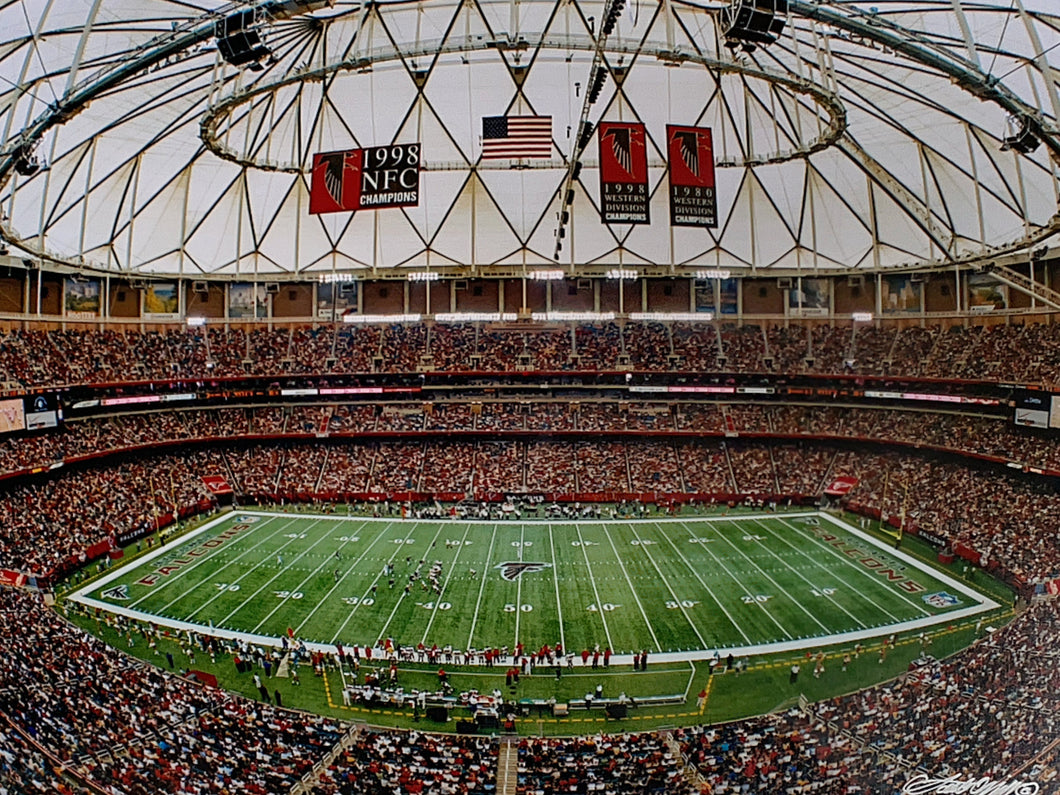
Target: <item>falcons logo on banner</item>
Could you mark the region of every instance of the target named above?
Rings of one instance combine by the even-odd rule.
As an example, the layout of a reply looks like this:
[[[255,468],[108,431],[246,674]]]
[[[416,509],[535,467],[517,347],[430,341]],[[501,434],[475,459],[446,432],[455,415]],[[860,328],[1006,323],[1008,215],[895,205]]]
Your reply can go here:
[[[670,191],[671,221],[672,225],[705,226],[714,227],[718,225],[716,202],[712,133],[709,128],[686,127],[667,125],[667,145],[670,174]]]
[[[611,129],[603,138],[611,141],[611,152],[619,168],[633,178],[632,168],[633,169],[631,148],[630,131],[626,128]]]
[[[362,149],[349,151],[321,153],[314,155],[313,162],[309,209],[310,214],[317,214],[347,211],[354,211],[360,208],[360,174],[362,163]]]
[[[695,178],[700,179],[698,134],[690,131],[684,131],[675,133],[675,139],[678,145],[678,151],[680,159],[689,173]]]
[[[550,568],[552,564],[540,562],[509,561],[498,564],[494,568],[500,569],[502,578],[508,581],[515,581],[525,573],[534,573]]]
[[[649,223],[649,200],[645,129],[643,124],[602,122],[598,126],[599,136],[601,193],[601,215],[604,223]]]

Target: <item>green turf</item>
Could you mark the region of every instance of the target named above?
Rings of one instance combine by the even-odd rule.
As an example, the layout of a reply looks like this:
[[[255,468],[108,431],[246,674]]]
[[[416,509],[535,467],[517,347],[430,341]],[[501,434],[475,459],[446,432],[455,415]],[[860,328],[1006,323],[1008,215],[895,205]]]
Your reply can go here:
[[[184,623],[276,638],[290,631],[311,642],[365,645],[390,636],[400,643],[476,648],[562,643],[567,650],[610,646],[617,653],[699,651],[784,643],[809,648],[857,631],[886,636],[893,627],[919,620],[944,625],[962,611],[985,604],[987,598],[967,588],[962,594],[940,574],[914,558],[902,558],[822,516],[801,513],[604,522],[430,522],[250,511],[227,514],[168,546],[148,561],[145,555],[81,589],[75,599],[179,626]],[[440,562],[439,594],[421,587],[435,560]],[[922,597],[942,591],[958,597],[957,605],[930,605]],[[505,578],[505,564],[543,564]],[[403,589],[416,569],[422,574],[406,597]],[[394,566],[392,589],[383,568]]]

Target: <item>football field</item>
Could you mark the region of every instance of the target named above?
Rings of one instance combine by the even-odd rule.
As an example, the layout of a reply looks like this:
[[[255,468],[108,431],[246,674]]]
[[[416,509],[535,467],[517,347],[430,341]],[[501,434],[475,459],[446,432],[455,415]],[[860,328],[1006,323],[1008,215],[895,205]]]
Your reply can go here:
[[[119,561],[106,575],[76,591],[71,598],[86,605],[180,629],[193,628],[223,636],[271,640],[290,634],[311,644],[375,645],[389,637],[398,645],[466,649],[561,646],[569,652],[608,647],[620,656],[643,650],[674,659],[698,659],[722,649],[742,654],[782,651],[925,629],[999,607],[985,595],[827,514],[812,512],[745,514],[733,516],[594,521],[426,521],[242,510],[223,514],[181,538],[123,565]]]

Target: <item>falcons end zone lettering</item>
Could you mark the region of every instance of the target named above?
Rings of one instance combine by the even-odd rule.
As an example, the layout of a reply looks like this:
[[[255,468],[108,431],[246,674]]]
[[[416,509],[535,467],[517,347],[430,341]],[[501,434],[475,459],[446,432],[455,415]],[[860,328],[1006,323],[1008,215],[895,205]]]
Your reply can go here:
[[[710,128],[687,127],[667,125],[667,143],[670,181],[670,202],[671,224],[677,226],[695,226],[718,227],[712,135]]]
[[[600,172],[601,214],[603,223],[621,223],[650,224],[648,178],[645,126],[639,123],[622,123],[602,122],[598,125]]]
[[[314,214],[419,205],[420,143],[408,143],[339,152],[314,154],[310,194],[309,213]]]

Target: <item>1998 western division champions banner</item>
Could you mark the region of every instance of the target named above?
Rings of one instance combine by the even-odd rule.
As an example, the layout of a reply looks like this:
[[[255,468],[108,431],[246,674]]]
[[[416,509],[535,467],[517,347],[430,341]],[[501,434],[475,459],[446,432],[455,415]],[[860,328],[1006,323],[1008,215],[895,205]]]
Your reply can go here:
[[[650,224],[648,179],[645,126],[639,123],[625,123],[601,122],[598,127],[601,189],[601,214],[603,223],[625,223]]]

